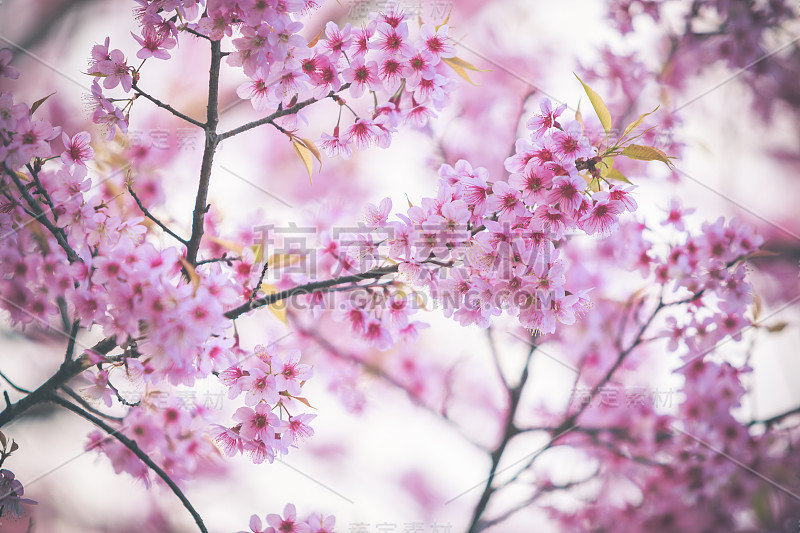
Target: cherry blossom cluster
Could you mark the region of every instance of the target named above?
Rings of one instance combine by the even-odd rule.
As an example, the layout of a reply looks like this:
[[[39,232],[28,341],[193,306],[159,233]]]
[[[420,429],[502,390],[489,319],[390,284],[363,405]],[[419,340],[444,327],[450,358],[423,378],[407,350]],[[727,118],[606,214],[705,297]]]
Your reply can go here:
[[[206,408],[196,405],[187,405],[178,398],[159,394],[151,396],[158,402],[150,402],[151,395],[145,395],[136,406],[129,409],[122,421],[122,432],[136,443],[139,449],[146,454],[162,468],[173,481],[187,481],[214,469],[218,455],[217,449],[210,438],[208,430],[210,415]],[[117,474],[125,472],[149,487],[155,477],[151,471],[134,452],[118,440],[95,430],[89,434],[85,449],[103,454],[108,458]]]
[[[647,18],[661,27],[650,33],[661,36],[668,54],[659,64],[658,70],[647,74],[652,78],[656,78],[660,85],[667,85],[677,89],[686,88],[687,80],[700,73],[710,64],[724,62],[731,70],[748,69],[748,73],[740,79],[750,85],[757,97],[751,103],[767,119],[776,101],[781,100],[791,104],[797,97],[798,89],[792,73],[797,54],[788,54],[763,63],[756,69],[749,68],[767,56],[771,56],[775,49],[774,39],[792,27],[799,15],[798,6],[786,0],[773,0],[763,3],[740,0],[715,0],[704,2],[680,2],[679,17],[662,2],[647,0],[616,0],[608,3],[608,18],[623,36],[634,31],[634,21]],[[618,71],[614,74],[627,85],[629,71]]]
[[[238,423],[232,427],[216,426],[214,430],[215,438],[227,456],[233,456],[239,453],[247,453],[256,465],[265,461],[272,463],[276,454],[287,454],[290,447],[295,447],[304,439],[312,436],[314,432],[308,423],[317,415],[299,413],[301,403],[310,406],[309,401],[300,396],[303,384],[313,375],[311,366],[299,363],[300,355],[299,350],[291,350],[282,355],[275,352],[274,345],[267,347],[255,346],[254,353],[219,374],[221,382],[228,387],[228,396],[232,399],[244,394],[244,406],[239,408],[232,416]]]
[[[665,335],[670,339],[669,350],[684,348],[688,359],[701,357],[726,337],[741,341],[741,331],[751,323],[744,316],[752,300],[751,286],[745,279],[746,269],[743,261],[757,251],[763,243],[763,238],[754,233],[752,228],[734,219],[727,221],[721,218],[713,223],[705,223],[700,234],[687,234],[684,241],[671,245],[666,256],[655,266],[654,275],[659,283],[671,288],[678,297],[688,295],[693,312],[670,317]],[[668,224],[682,225],[681,218],[673,213],[681,208],[673,203]]]
[[[593,496],[582,500],[578,509],[555,504],[542,506],[564,531],[580,531],[590,527],[620,528],[635,531],[736,531],[736,512],[746,512],[761,483],[747,468],[767,472],[774,467],[768,439],[752,434],[736,416],[746,392],[744,384],[751,370],[747,364],[730,362],[722,343],[727,337],[738,341],[752,323],[745,315],[753,300],[752,288],[743,278],[745,263],[764,241],[751,228],[733,219],[704,224],[698,231],[687,231],[691,210],[671,200],[662,224],[670,229],[666,236],[657,238],[648,226],[638,220],[626,220],[611,238],[564,247],[571,262],[570,274],[581,275],[601,292],[593,311],[577,327],[558,330],[558,343],[570,347],[564,361],[581,366],[580,383],[599,397],[588,403],[574,402],[566,412],[580,425],[560,442],[574,448],[599,465],[593,484],[584,483]],[[660,406],[644,398],[639,401],[622,402],[610,392],[639,390],[651,383],[654,358],[664,359],[663,347],[675,352],[673,376],[683,381],[670,404]],[[612,266],[638,272],[646,288],[653,279],[658,290],[634,291],[628,303],[615,300],[623,289],[617,282],[618,271]],[[564,415],[539,413],[543,424],[560,424]],[[636,479],[637,488],[628,494],[622,481]],[[609,368],[620,368],[610,376]]]
[[[261,518],[257,515],[252,515],[249,524],[249,532],[243,531],[238,533],[334,533],[335,521],[335,517],[331,516],[325,516],[318,513],[313,513],[304,520],[297,519],[297,510],[293,504],[287,504],[284,509],[283,516],[276,514],[268,514],[266,517],[267,526],[264,526]]]
[[[557,322],[571,324],[588,309],[588,287],[566,289],[565,266],[559,247],[577,233],[604,236],[616,231],[620,214],[637,209],[631,194],[632,188],[615,185],[593,192],[587,183],[595,178],[585,171],[600,161],[596,150],[582,134],[582,127],[577,121],[558,123],[565,106],[555,107],[548,101],[543,101],[540,113],[527,122],[530,137],[517,140],[515,154],[506,160],[507,180],[492,180],[484,168],[474,168],[463,159],[454,166],[444,165],[440,170],[440,187],[436,198],[423,199],[421,205],[410,207],[406,215],[398,215],[401,222],[387,222],[389,204],[370,209],[368,224],[387,232],[388,259],[400,262],[400,270],[441,300],[448,315],[452,314],[462,325],[476,323],[484,327],[505,307],[527,328],[545,333],[554,332]],[[437,276],[438,271],[449,267],[448,276]]]
[[[290,130],[296,127],[299,115],[281,113],[299,102],[320,100],[330,97],[340,106],[339,118],[331,133],[322,133],[321,146],[330,156],[350,157],[353,150],[362,150],[371,145],[388,147],[398,127],[405,124],[421,127],[442,108],[453,85],[445,61],[455,56],[446,25],[423,24],[412,38],[406,14],[396,10],[374,15],[362,29],[355,29],[348,23],[341,27],[332,21],[327,23],[324,32],[310,43],[300,33],[304,26],[299,17],[318,5],[313,1],[282,0],[274,3],[230,1],[210,2],[201,10],[201,2],[138,1],[137,14],[142,33],[132,35],[141,47],[136,55],[143,62],[151,58],[166,60],[171,57],[168,51],[177,45],[180,32],[186,30],[215,41],[229,38],[234,51],[225,54],[227,64],[241,69],[250,80],[237,88],[237,95],[250,100],[255,112],[280,115],[276,118]],[[128,122],[127,114],[137,94],[121,99],[108,98],[103,92],[120,86],[125,93],[136,92],[141,66],[133,67],[120,49],[112,48],[108,39],[92,48],[89,73],[96,76],[90,99],[93,121],[104,126],[110,140],[118,129],[125,134]],[[369,110],[354,103],[366,94],[371,95]],[[342,112],[345,108],[354,120],[342,122]],[[128,103],[121,109],[114,104],[117,99]],[[179,19],[185,22],[179,28],[175,23]]]

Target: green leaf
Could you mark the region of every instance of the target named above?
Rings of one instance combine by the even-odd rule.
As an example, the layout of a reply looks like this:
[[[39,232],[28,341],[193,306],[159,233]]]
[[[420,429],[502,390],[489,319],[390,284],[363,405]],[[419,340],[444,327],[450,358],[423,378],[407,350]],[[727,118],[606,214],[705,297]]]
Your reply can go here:
[[[305,166],[309,176],[310,183],[313,184],[312,179],[313,161],[312,163],[313,152],[306,146],[302,142],[296,141],[292,141],[292,145],[295,151]]]
[[[608,171],[604,178],[617,181],[621,181],[625,183],[632,184],[619,170],[612,168],[608,170]]]
[[[650,146],[633,144],[633,145],[625,146],[620,154],[631,159],[647,161],[659,161],[663,162],[669,166],[671,162],[668,156],[664,152],[657,148]]]
[[[466,71],[469,70],[480,72],[488,72],[488,70],[479,69],[473,65],[457,57],[450,58],[440,58],[449,66],[461,77],[469,83],[473,85],[477,85],[469,78]]]
[[[778,323],[768,326],[767,327],[767,331],[771,333],[776,333],[782,331],[788,326],[788,322],[778,322]]]
[[[642,123],[646,117],[652,114],[659,109],[660,106],[657,106],[654,110],[648,113],[641,114],[639,117],[625,128],[620,138],[622,138],[642,124]]]
[[[580,77],[576,75],[576,76],[582,85],[606,133],[608,134],[612,125],[612,120],[610,112],[600,96],[592,89],[582,81]]]
[[[31,107],[30,110],[31,116],[47,99],[55,94],[55,92],[52,93],[34,102]]]

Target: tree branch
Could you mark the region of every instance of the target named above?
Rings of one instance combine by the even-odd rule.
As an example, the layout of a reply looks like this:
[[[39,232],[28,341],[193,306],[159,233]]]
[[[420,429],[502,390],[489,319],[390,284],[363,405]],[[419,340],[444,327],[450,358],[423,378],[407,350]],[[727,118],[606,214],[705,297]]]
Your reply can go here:
[[[189,241],[179,236],[168,227],[150,213],[133,190],[130,184],[128,184],[127,189],[136,202],[139,208],[147,218],[154,222],[157,225],[165,232],[186,246]]]
[[[349,88],[350,83],[346,83],[337,91],[332,91],[322,99],[310,98],[287,108],[281,109],[270,115],[261,119],[248,123],[229,131],[219,134],[219,140],[221,141],[262,125],[268,124],[281,117],[288,115],[294,114],[306,107],[314,103],[325,99],[331,97],[337,93]]]
[[[33,218],[43,225],[56,239],[60,247],[66,252],[69,262],[73,263],[80,260],[77,254],[68,243],[66,232],[61,228],[55,226],[47,217],[44,211],[36,200],[32,196],[25,186],[13,170],[9,168],[4,161],[4,167],[7,173],[10,177],[30,208]]]
[[[94,407],[71,388],[63,384],[60,389],[63,391],[74,400],[80,404],[85,410],[92,413],[117,422],[122,422],[122,418],[106,414]]]
[[[75,348],[75,344],[77,339],[77,335],[80,325],[80,320],[75,320],[72,324],[69,335],[67,348],[65,353],[64,362],[65,364],[70,362],[74,354]]]
[[[171,106],[157,99],[145,92],[137,85],[136,81],[132,81],[132,87],[137,94],[145,98],[155,104],[155,105],[168,111],[175,116],[200,128],[205,128],[204,124],[182,113]]]
[[[354,283],[370,279],[376,279],[385,275],[398,272],[399,264],[395,264],[390,266],[380,267],[364,273],[334,278],[328,280],[310,283],[296,287],[255,299],[251,302],[243,304],[225,313],[225,318],[234,319],[252,310],[298,295],[308,294],[339,285],[349,283]]]
[[[200,177],[193,214],[192,231],[187,247],[186,259],[191,265],[195,265],[204,230],[204,216],[208,209],[207,201],[214,155],[217,145],[222,139],[216,132],[218,121],[218,108],[219,78],[222,54],[219,41],[211,41],[211,62],[209,74],[209,85],[207,109],[207,122],[202,126],[205,132],[205,146],[201,166]]]
[[[121,431],[112,427],[99,418],[51,392],[49,394],[49,400],[67,409],[98,426],[125,446],[161,478],[178,498],[193,517],[199,529],[203,533],[209,533],[201,517],[188,499],[181,490],[163,469],[162,469],[132,440],[121,433]]]
[[[760,420],[752,420],[746,424],[748,427],[752,427],[753,425],[762,424],[769,428],[773,425],[781,421],[786,418],[796,414],[800,414],[800,406],[794,408],[779,414],[766,419]]]
[[[492,495],[498,489],[493,484],[501,458],[510,440],[519,433],[514,421],[522,393],[528,379],[530,362],[537,346],[534,339],[531,345],[519,382],[516,386],[507,389],[509,396],[509,404],[505,422],[503,436],[497,447],[492,451],[491,456],[492,465],[483,492],[473,513],[472,519],[467,531],[471,533],[477,533],[482,530],[481,518],[487,507]]]
[[[32,392],[15,403],[9,404],[0,414],[0,427],[2,427],[31,407],[45,400],[57,389],[81,372],[91,367],[92,363],[88,355],[84,354],[77,359],[62,364],[53,376]],[[105,355],[117,346],[116,337],[109,337],[96,344],[91,350],[97,354]]]

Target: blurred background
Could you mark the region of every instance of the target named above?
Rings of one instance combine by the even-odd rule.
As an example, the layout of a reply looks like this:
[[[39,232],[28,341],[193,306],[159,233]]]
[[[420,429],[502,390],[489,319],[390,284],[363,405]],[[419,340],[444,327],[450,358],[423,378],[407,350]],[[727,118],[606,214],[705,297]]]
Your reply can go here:
[[[772,253],[753,262],[752,279],[770,324],[787,324],[778,334],[759,337],[750,361],[755,370],[745,418],[764,418],[800,404],[796,377],[800,372],[798,315],[800,244],[800,174],[798,26],[796,16],[769,33],[753,26],[763,50],[752,58],[721,60],[719,52],[674,42],[689,2],[663,2],[660,22],[636,13],[635,7],[649,2],[423,0],[398,4],[426,19],[440,20],[450,12],[451,36],[459,42],[456,55],[487,71],[470,73],[475,85],[461,82],[446,111],[427,130],[399,132],[388,150],[373,148],[346,161],[326,159],[311,183],[283,134],[259,128],[223,143],[217,158],[211,196],[218,226],[231,233],[271,220],[308,224],[320,209],[357,222],[362,204],[390,196],[395,207],[436,192],[438,165],[464,157],[498,176],[528,115],[544,96],[568,104],[572,115],[583,93],[573,74],[577,72],[605,97],[615,115],[632,118],[661,104],[662,120],[656,139],[668,154],[679,153],[678,172],[643,165],[633,166],[641,217],[661,221],[673,197],[696,209],[692,223],[734,215],[757,227]],[[226,470],[192,482],[186,491],[212,532],[246,530],[250,514],[280,513],[286,502],[294,502],[303,516],[313,510],[336,515],[339,531],[462,532],[488,473],[489,459],[449,424],[376,375],[343,376],[318,366],[305,394],[318,409],[313,440],[271,465],[254,465],[243,456],[226,461]],[[147,488],[125,475],[116,475],[106,457],[83,451],[90,425],[68,413],[41,406],[2,430],[22,445],[8,465],[25,485],[26,495],[38,501],[31,517],[1,524],[0,531],[116,532],[194,530],[187,513],[164,487]],[[0,89],[29,104],[55,91],[40,112],[71,135],[84,129],[100,140],[84,103],[92,80],[86,73],[91,47],[110,36],[112,45],[134,55],[132,2],[124,0],[3,0],[0,4],[0,47],[13,49],[20,80],[0,80]],[[169,115],[142,100],[132,113],[128,142],[94,146],[103,168],[139,150],[163,155],[164,163],[143,179],[162,180],[164,193],[159,210],[179,227],[188,227],[203,140]],[[459,418],[465,432],[480,442],[491,443],[497,437],[491,425],[502,390],[489,376],[493,372],[485,330],[462,327],[432,312],[413,364],[430,365],[432,375],[457,366],[459,377],[453,395],[474,396]],[[148,64],[141,86],[192,116],[203,117],[208,57],[204,44],[184,39],[170,62]],[[60,364],[61,337],[44,330],[13,331],[4,325],[0,342],[0,368],[20,385],[35,388]],[[329,19],[359,25],[366,13],[386,6],[386,2],[344,0],[328,3],[311,17],[304,33],[311,39]],[[240,71],[223,67],[221,129],[252,120],[253,110],[234,91],[244,79]],[[543,357],[531,369],[542,398],[569,393],[571,370]],[[229,415],[240,403],[228,400],[220,384],[206,383],[185,392],[186,397]],[[240,329],[243,346],[264,343],[283,335],[281,323],[243,320]],[[327,103],[308,110],[305,137],[317,138],[335,122],[336,107]],[[524,342],[508,335],[497,341],[512,370],[526,350]],[[507,452],[510,457],[524,457],[538,444],[532,439]],[[524,531],[529,517],[510,523],[497,531]],[[628,34],[618,32],[620,21],[633,21]],[[642,64],[625,70],[624,57]],[[592,114],[584,95],[583,116]],[[337,379],[356,385],[337,388]],[[638,87],[635,95],[624,94],[629,86]]]

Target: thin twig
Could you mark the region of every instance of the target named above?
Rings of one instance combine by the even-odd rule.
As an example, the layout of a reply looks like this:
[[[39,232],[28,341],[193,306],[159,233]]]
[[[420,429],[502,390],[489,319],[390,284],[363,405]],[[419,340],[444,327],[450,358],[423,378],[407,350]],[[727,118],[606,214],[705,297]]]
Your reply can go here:
[[[261,307],[270,305],[279,301],[298,295],[308,294],[335,286],[367,280],[380,278],[385,275],[398,272],[399,264],[395,264],[374,269],[364,273],[334,278],[328,280],[310,283],[261,297],[232,309],[225,313],[225,318],[234,319],[250,311]]]
[[[152,214],[143,204],[140,199],[133,190],[130,184],[128,184],[127,189],[136,202],[139,208],[146,217],[152,221],[168,234],[186,246],[189,241],[179,236]]]
[[[252,291],[248,299],[248,304],[252,305],[253,301],[256,297],[259,291],[268,270],[269,266],[269,261],[265,259],[265,262],[259,277],[258,281]]]
[[[195,266],[200,266],[206,264],[221,262],[225,263],[229,266],[231,266],[233,261],[240,261],[242,257],[234,256],[229,257],[225,251],[221,257],[208,259],[197,261]]]
[[[493,485],[499,464],[507,446],[511,439],[520,433],[514,422],[523,390],[528,380],[530,363],[537,346],[535,341],[532,341],[521,375],[519,383],[509,389],[509,403],[504,425],[503,437],[490,456],[492,464],[481,496],[476,506],[467,533],[477,533],[482,529],[481,518],[487,507],[491,497],[498,488]]]
[[[4,163],[4,167],[7,173],[10,177],[30,208],[31,215],[51,233],[56,239],[60,247],[66,252],[69,262],[73,263],[80,260],[77,254],[68,243],[67,236],[63,228],[56,227],[47,217],[45,213],[37,201],[32,197],[30,193],[13,170],[8,167],[7,163]]]
[[[0,371],[0,378],[1,378],[7,382],[12,388],[18,392],[20,392],[25,394],[29,394],[32,392],[28,390],[18,386],[13,382],[4,374]]]
[[[175,116],[200,128],[205,128],[204,124],[188,116],[169,105],[159,100],[145,92],[140,88],[138,86],[136,82],[132,82],[132,87],[137,94],[142,96],[156,105],[170,112]]]
[[[211,41],[212,39],[208,36],[201,33],[186,26],[182,26],[184,27],[178,28],[182,31],[186,31],[186,32],[198,37]]]
[[[72,389],[65,385],[60,388],[68,395],[81,405],[85,409],[90,412],[116,422],[122,422],[122,418],[109,415],[92,406],[92,405]]]
[[[4,426],[31,407],[47,399],[52,393],[78,374],[91,367],[93,364],[87,353],[70,362],[62,364],[52,376],[40,386],[18,401],[10,404],[0,413],[0,427]],[[116,337],[109,337],[92,346],[91,351],[100,355],[105,355],[117,346]]]
[[[133,453],[162,479],[180,500],[184,506],[190,513],[194,519],[199,529],[203,533],[209,533],[201,517],[188,499],[181,490],[164,470],[157,465],[135,442],[93,414],[84,410],[68,401],[50,392],[49,400],[67,409],[98,426],[129,449]]]
[[[280,109],[274,113],[266,117],[243,125],[236,128],[220,134],[218,139],[221,141],[262,125],[273,123],[274,120],[284,116],[294,114],[306,107],[314,103],[333,96],[337,93],[349,88],[350,83],[346,83],[337,91],[332,91],[327,95],[321,99],[314,98],[310,98],[284,109]]]
[[[796,414],[800,414],[800,406],[794,408],[777,415],[771,417],[766,419],[758,420],[752,420],[746,424],[749,427],[759,424],[763,424],[768,428],[784,419]]]

